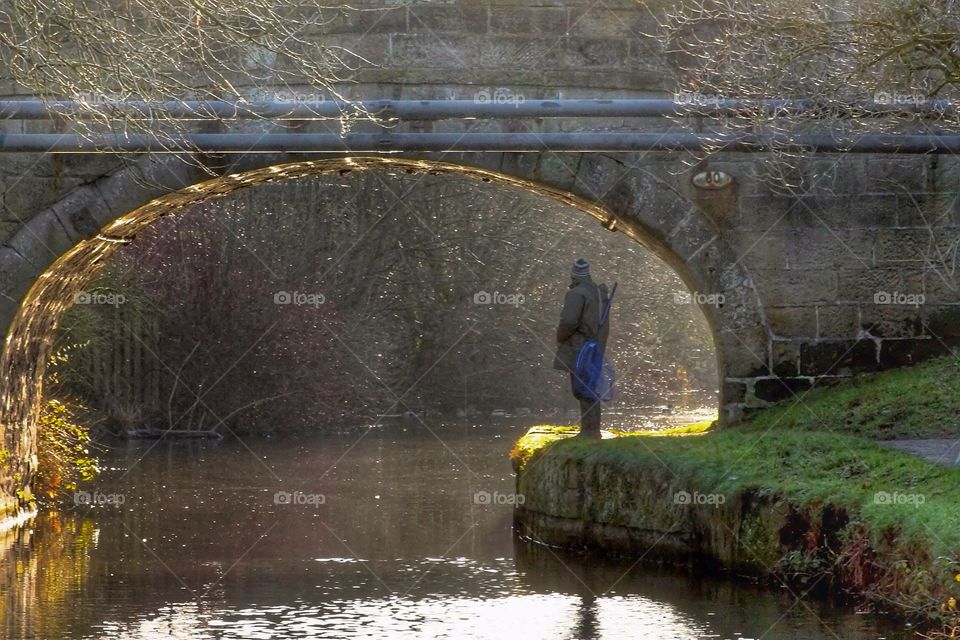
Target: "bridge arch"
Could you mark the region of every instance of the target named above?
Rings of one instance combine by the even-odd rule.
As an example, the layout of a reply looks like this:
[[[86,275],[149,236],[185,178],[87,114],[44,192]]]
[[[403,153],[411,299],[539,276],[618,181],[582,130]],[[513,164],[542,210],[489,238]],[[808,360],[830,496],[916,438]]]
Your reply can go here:
[[[765,366],[769,332],[750,274],[723,239],[706,206],[681,190],[690,177],[662,176],[613,156],[547,156],[543,154],[503,154],[491,162],[489,154],[444,161],[422,157],[373,156],[311,158],[265,154],[244,157],[237,163],[211,173],[209,158],[206,166],[172,157],[151,157],[76,189],[32,218],[0,251],[0,269],[7,276],[1,290],[0,325],[7,334],[0,363],[0,426],[3,430],[5,450],[11,454],[13,476],[6,479],[14,492],[26,484],[36,468],[36,420],[42,404],[42,379],[58,320],[84,286],[115,251],[156,220],[181,209],[262,184],[303,177],[385,169],[410,173],[452,174],[527,190],[581,210],[614,232],[622,232],[654,252],[676,272],[691,292],[719,294],[720,304],[701,305],[713,333],[719,365],[721,418],[728,423],[738,420],[745,402],[737,383]]]

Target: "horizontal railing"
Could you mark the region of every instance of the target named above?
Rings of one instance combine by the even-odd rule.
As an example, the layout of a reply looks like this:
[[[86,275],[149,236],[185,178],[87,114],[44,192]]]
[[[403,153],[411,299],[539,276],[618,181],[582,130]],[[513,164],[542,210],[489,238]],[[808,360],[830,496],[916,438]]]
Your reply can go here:
[[[168,101],[162,102],[93,100],[88,102],[80,101],[0,100],[0,119],[37,120],[65,117],[84,119],[145,119],[166,118],[190,120],[225,119],[333,119],[347,116],[369,116],[384,120],[501,119],[520,118],[621,118],[683,116],[717,117],[760,112],[770,115],[848,113],[870,116],[913,114],[936,116],[956,114],[956,105],[944,100],[881,103],[873,102],[824,104],[808,100],[780,99],[758,100],[717,100],[695,94],[678,94],[677,99],[606,99],[526,100],[519,96],[494,94],[482,99],[466,100],[375,100],[351,102],[335,101],[294,101],[284,100],[241,102],[213,101]]]
[[[546,133],[505,133],[354,133],[342,135],[319,133],[249,133],[179,134],[167,136],[144,134],[0,134],[0,153],[182,153],[197,152],[220,153],[348,153],[457,152],[582,152],[682,151],[766,152],[771,150],[829,152],[922,154],[960,154],[960,135],[926,135],[870,134],[848,138],[819,134],[789,136],[783,135],[664,133],[602,132]]]

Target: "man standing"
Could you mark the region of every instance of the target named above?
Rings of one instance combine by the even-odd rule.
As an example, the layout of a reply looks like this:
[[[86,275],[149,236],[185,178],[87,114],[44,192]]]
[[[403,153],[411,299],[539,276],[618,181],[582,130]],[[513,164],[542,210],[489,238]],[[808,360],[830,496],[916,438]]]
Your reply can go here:
[[[576,364],[581,347],[589,340],[596,339],[604,352],[609,332],[609,320],[600,328],[601,316],[608,297],[607,285],[596,285],[591,278],[589,264],[582,257],[574,263],[571,272],[571,283],[566,294],[557,333],[558,346],[553,367],[570,373],[573,392],[580,405],[580,436],[597,439],[601,438],[601,402],[579,394],[575,378]]]

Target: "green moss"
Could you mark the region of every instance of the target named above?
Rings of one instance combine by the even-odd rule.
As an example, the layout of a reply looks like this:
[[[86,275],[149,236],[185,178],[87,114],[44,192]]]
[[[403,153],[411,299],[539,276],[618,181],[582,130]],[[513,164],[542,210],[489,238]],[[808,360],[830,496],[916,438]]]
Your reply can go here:
[[[773,566],[781,559],[781,555],[778,532],[770,526],[764,517],[764,512],[758,511],[749,511],[744,514],[737,534],[736,543],[736,555],[738,562],[743,562],[757,564],[764,566]]]
[[[806,515],[814,530],[823,524],[826,507],[850,520],[867,535],[870,547],[884,555],[876,560],[884,567],[902,561],[886,579],[896,581],[876,590],[910,605],[903,608],[919,616],[936,609],[951,596],[960,599],[960,587],[954,579],[960,543],[960,469],[942,467],[860,437],[797,429],[766,429],[748,425],[689,437],[629,436],[600,441],[543,438],[541,450],[522,447],[526,461],[538,455],[571,459],[590,469],[618,469],[622,478],[681,478],[683,486],[698,487],[701,494],[722,494],[731,505],[751,496],[772,496]],[[796,540],[797,548],[781,548],[778,527],[763,519],[763,510],[747,507],[738,528],[734,512],[716,516],[730,519],[720,530],[736,531],[735,549],[727,561],[779,568],[784,576],[810,581],[832,568],[833,561],[819,552],[807,552],[809,541]],[[604,514],[604,520],[617,524],[635,520],[629,513]],[[617,494],[613,476],[604,479],[609,504]],[[842,534],[846,522],[837,522],[838,530],[821,532],[830,535]],[[792,563],[783,554],[792,550],[798,554]],[[636,510],[639,505],[624,505],[622,511]],[[658,518],[657,512],[643,513],[643,517]],[[847,553],[841,545],[834,552]]]
[[[526,434],[516,442],[510,454],[510,458],[516,470],[522,468],[535,453],[545,448],[548,444],[575,436],[579,431],[579,426],[561,425],[538,425],[528,430]],[[642,431],[632,432],[612,431],[606,432],[617,437],[634,436],[648,436],[655,437],[701,435],[712,429],[716,422],[710,421],[696,423],[674,428],[656,431]]]
[[[960,470],[932,465],[912,455],[892,450],[871,441],[876,438],[956,435],[960,430],[960,362],[953,358],[942,358],[907,369],[890,371],[810,393],[801,402],[758,412],[736,427],[712,431],[708,422],[659,432],[634,432],[598,442],[573,440],[561,444],[566,452],[628,464],[643,461],[664,465],[676,474],[694,476],[703,486],[730,493],[747,488],[769,489],[801,503],[833,504],[863,515],[872,532],[892,527],[912,540],[929,542],[935,554],[956,552],[960,525]],[[520,467],[542,447],[576,433],[577,427],[546,426],[533,428],[513,449]],[[891,501],[908,501],[901,504],[884,504],[888,495]]]
[[[576,435],[579,431],[579,427],[575,426],[545,425],[541,425],[530,428],[515,444],[510,453],[510,458],[515,470],[519,471],[537,452],[542,450],[551,443]]]
[[[843,553],[854,553],[860,543],[881,553],[894,569],[885,579],[887,593],[901,594],[929,608],[931,598],[960,597],[960,585],[955,578],[960,564],[960,469],[930,464],[921,458],[883,446],[876,439],[957,435],[960,431],[960,363],[948,357],[907,369],[882,373],[810,393],[799,402],[756,413],[736,427],[714,430],[706,423],[659,432],[625,433],[601,442],[568,438],[577,428],[541,427],[519,441],[514,451],[518,470],[538,454],[577,459],[581,465],[621,470],[624,478],[654,473],[665,478],[681,478],[688,486],[738,499],[748,496],[775,496],[816,522],[829,508],[851,522],[832,534],[861,536]],[[824,559],[797,549],[785,555],[772,524],[750,515],[748,508],[740,525],[734,555],[759,554],[767,566],[780,566],[784,575],[814,576],[822,569],[810,564]]]
[[[663,465],[665,472],[696,479],[697,484],[716,493],[731,494],[746,490],[765,490],[777,493],[799,504],[810,503],[831,504],[854,513],[862,513],[871,530],[880,533],[892,527],[911,540],[925,541],[936,554],[947,554],[958,550],[956,532],[960,531],[960,469],[935,466],[911,455],[892,450],[859,437],[797,429],[776,428],[768,429],[748,425],[685,438],[631,436],[596,442],[570,440],[559,444],[567,454],[629,466],[639,463]]]
[[[716,421],[704,421],[701,422],[674,428],[655,431],[628,432],[620,434],[629,436],[633,435],[658,436],[676,436],[699,435],[706,433],[714,427]]]

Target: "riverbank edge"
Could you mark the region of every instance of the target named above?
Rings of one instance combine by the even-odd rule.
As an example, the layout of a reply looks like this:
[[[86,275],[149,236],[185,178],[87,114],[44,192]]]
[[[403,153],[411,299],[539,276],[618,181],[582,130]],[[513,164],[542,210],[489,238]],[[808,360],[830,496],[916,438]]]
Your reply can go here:
[[[819,499],[798,500],[775,478],[746,483],[730,491],[720,493],[714,479],[689,467],[675,476],[664,472],[664,442],[679,438],[657,438],[659,451],[635,446],[628,452],[618,445],[618,440],[641,441],[642,436],[611,439],[600,442],[568,440],[569,431],[550,439],[541,427],[529,430],[512,454],[519,496],[523,496],[514,513],[515,528],[521,536],[546,545],[575,550],[594,550],[658,562],[708,565],[766,580],[781,588],[787,585],[797,596],[811,592],[844,594],[876,611],[947,626],[957,624],[956,601],[960,596],[956,565],[907,540],[894,527],[877,530],[853,505]],[[702,447],[704,455],[715,455],[708,436],[683,437],[685,451]],[[871,455],[889,456],[895,464],[905,453],[870,450]],[[744,447],[757,435],[744,430]],[[724,438],[731,438],[731,430],[724,430]]]

